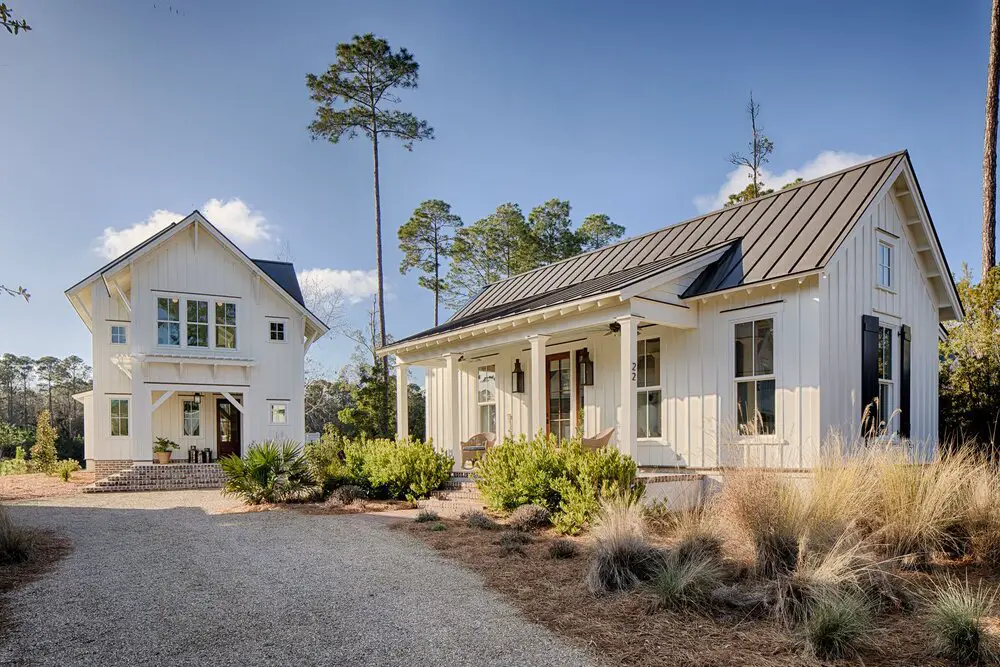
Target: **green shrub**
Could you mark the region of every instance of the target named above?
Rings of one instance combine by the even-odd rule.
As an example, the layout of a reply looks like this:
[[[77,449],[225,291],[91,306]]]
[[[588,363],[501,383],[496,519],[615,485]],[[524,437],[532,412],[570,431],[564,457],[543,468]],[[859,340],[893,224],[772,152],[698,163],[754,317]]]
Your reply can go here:
[[[937,587],[930,602],[927,623],[933,640],[940,653],[949,656],[961,664],[984,664],[993,662],[1000,656],[994,643],[983,627],[983,618],[989,614],[996,596],[996,591],[992,592],[983,589],[981,585],[974,590],[968,583],[949,578],[946,583]]]
[[[873,620],[870,612],[864,601],[854,595],[840,592],[828,592],[820,596],[812,606],[809,616],[804,625],[804,633],[808,647],[815,656],[823,660],[835,660],[855,655],[859,646],[873,633]]]
[[[586,525],[597,512],[601,496],[628,494],[637,488],[635,483],[636,465],[629,457],[610,447],[595,451],[584,448],[578,438],[559,444],[554,437],[540,434],[531,440],[523,436],[505,439],[502,443],[489,449],[476,467],[474,477],[487,505],[495,511],[510,511],[522,505],[535,504],[551,511],[551,521],[560,532],[575,533]]]
[[[58,462],[56,466],[56,472],[61,479],[65,482],[69,482],[73,472],[80,470],[80,463],[74,459],[65,459]]]
[[[366,482],[360,478],[356,478],[351,472],[346,463],[345,449],[349,443],[332,425],[328,425],[320,439],[305,445],[304,454],[311,474],[321,488],[323,497],[329,496],[337,488],[347,485],[366,486]]]
[[[34,557],[39,547],[37,534],[17,525],[13,522],[5,508],[0,507],[0,564],[10,564],[26,562]]]
[[[432,510],[428,510],[424,509],[419,511],[414,519],[415,523],[424,523],[438,521],[439,517],[437,513]]]
[[[226,476],[223,493],[229,495],[236,495],[249,504],[284,502],[302,499],[313,491],[315,483],[298,443],[291,441],[265,441],[251,445],[245,458],[231,455],[219,459],[219,463]]]
[[[549,557],[553,559],[565,559],[574,558],[578,553],[578,548],[575,542],[568,539],[561,538],[553,541],[549,544],[548,551]]]
[[[47,410],[43,410],[37,415],[36,436],[35,442],[30,451],[32,460],[37,471],[49,474],[53,473],[57,462],[56,439],[56,433],[50,422],[50,414]]]
[[[354,480],[362,480],[377,496],[413,500],[427,497],[449,479],[454,462],[450,455],[436,452],[430,443],[414,440],[362,439],[345,443],[344,452],[346,473]]]
[[[534,504],[523,505],[515,509],[508,518],[507,522],[512,528],[524,531],[528,531],[545,527],[550,523],[551,514],[548,509]]]
[[[25,451],[23,447],[17,446],[14,458],[0,461],[0,476],[28,474],[28,463],[25,456]]]

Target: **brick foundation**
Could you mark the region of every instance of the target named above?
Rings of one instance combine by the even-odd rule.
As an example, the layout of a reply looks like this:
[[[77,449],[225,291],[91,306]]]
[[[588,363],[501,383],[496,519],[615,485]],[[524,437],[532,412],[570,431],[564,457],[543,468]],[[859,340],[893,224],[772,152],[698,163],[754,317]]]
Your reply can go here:
[[[217,463],[195,464],[180,463],[160,464],[141,463],[134,465],[130,467],[98,481],[82,490],[87,493],[141,491],[156,491],[221,488],[226,477]]]
[[[133,466],[135,461],[129,460],[92,460],[88,462],[88,469],[91,469],[90,463],[94,464],[92,469],[95,473],[95,478],[98,480],[106,478],[113,474],[120,472]]]

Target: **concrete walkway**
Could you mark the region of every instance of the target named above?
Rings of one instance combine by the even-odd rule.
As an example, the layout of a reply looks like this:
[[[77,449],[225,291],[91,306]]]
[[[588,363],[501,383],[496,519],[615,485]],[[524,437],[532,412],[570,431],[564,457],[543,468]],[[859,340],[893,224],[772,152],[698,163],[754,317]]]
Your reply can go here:
[[[9,508],[16,522],[60,530],[72,539],[75,549],[52,573],[14,593],[7,604],[23,623],[0,647],[0,664],[49,665],[526,665],[592,665],[592,657],[520,617],[511,607],[484,588],[478,576],[443,559],[417,541],[365,516],[314,516],[285,511],[216,514],[237,504],[212,490],[75,496],[19,503]]]

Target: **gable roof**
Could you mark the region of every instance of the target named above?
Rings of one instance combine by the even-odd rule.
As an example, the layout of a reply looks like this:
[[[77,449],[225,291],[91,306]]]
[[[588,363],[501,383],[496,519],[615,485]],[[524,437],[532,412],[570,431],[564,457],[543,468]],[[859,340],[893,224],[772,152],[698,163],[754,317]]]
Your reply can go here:
[[[912,169],[906,150],[893,153],[742,203],[584,253],[490,284],[460,309],[445,324],[395,342],[393,347],[401,343],[581,297],[613,291],[637,271],[647,277],[677,266],[680,261],[699,252],[726,245],[728,250],[707,267],[681,296],[687,298],[818,271],[826,265],[868,205],[902,164]]]
[[[329,326],[312,313],[305,304],[293,265],[287,262],[251,259],[223,233],[208,221],[197,209],[180,221],[173,223],[102,267],[65,291],[67,297],[94,280],[100,278],[120,267],[133,258],[145,253],[191,224],[198,224],[202,226],[222,244],[243,260],[251,270],[264,278],[276,292],[291,302],[320,332],[320,336],[329,331]]]

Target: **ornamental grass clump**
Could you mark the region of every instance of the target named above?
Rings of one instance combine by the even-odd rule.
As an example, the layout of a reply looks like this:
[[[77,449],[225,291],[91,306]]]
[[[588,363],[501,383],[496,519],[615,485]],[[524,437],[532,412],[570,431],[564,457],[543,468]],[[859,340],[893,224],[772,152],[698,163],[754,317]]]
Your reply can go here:
[[[548,549],[548,556],[552,559],[569,559],[574,558],[579,554],[579,549],[576,543],[568,539],[560,538],[550,542]]]
[[[718,559],[706,552],[681,554],[674,550],[669,552],[663,559],[663,563],[652,580],[652,588],[657,597],[660,606],[666,608],[678,608],[684,606],[701,606],[707,603],[713,591],[722,584],[726,575],[726,570]]]
[[[436,511],[424,509],[418,512],[414,519],[415,523],[424,523],[435,522],[439,520],[439,516]]]
[[[587,588],[594,594],[610,593],[629,590],[653,579],[665,563],[662,553],[650,544],[646,537],[646,529],[641,510],[637,505],[619,500],[604,500],[593,530],[594,546],[586,578]]]
[[[252,444],[245,457],[232,455],[219,458],[219,464],[226,477],[223,489],[223,494],[239,496],[247,504],[276,503],[302,500],[312,494],[315,483],[298,443],[291,441],[266,441]]]
[[[991,611],[998,591],[985,589],[981,583],[975,588],[970,587],[968,581],[962,582],[952,577],[935,588],[929,601],[927,615],[927,626],[938,651],[961,664],[992,664],[1000,660],[996,638],[986,633],[982,621]]]
[[[39,540],[37,534],[14,523],[5,507],[0,507],[0,564],[14,564],[26,562],[34,558],[40,547]]]
[[[813,604],[809,617],[802,626],[802,632],[810,652],[821,660],[836,660],[856,655],[860,647],[866,643],[874,631],[873,617],[864,600],[852,594],[836,591],[827,591],[820,595]]]

